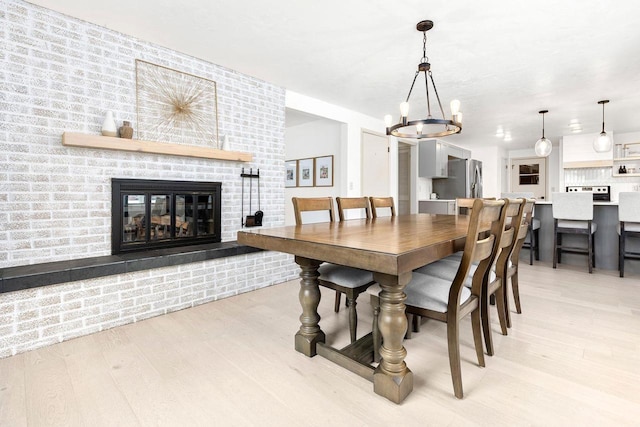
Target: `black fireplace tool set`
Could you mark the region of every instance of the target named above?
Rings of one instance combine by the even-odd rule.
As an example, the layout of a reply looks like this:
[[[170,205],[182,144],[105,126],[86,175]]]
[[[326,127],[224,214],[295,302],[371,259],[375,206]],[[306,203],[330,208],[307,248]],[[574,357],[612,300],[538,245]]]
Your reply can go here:
[[[247,175],[244,168],[242,168],[241,178],[242,176],[242,200],[241,225],[245,227],[249,227],[262,226],[262,222],[264,214],[260,209],[260,174],[258,169],[256,174],[252,173],[252,167]],[[254,179],[257,180],[258,206],[258,210],[252,215],[244,216],[244,198],[245,178],[247,178],[249,182],[249,212],[252,212],[252,183]]]

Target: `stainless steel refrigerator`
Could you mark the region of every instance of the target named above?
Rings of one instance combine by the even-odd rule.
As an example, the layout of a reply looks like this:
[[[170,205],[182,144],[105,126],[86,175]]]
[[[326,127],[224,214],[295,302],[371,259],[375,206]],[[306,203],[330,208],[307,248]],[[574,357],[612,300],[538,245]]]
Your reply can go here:
[[[437,195],[439,199],[474,198],[479,198],[483,197],[482,181],[482,162],[477,160],[469,159],[462,159],[450,157],[448,161],[448,178],[432,179],[433,190]]]

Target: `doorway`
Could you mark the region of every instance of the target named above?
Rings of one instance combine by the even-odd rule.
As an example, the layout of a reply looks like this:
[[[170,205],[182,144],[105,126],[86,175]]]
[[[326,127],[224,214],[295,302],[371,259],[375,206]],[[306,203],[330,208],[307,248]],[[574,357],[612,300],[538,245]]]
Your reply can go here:
[[[397,206],[399,215],[403,215],[410,214],[411,210],[411,196],[412,192],[411,179],[411,145],[398,141],[398,201]]]
[[[510,184],[511,192],[532,192],[535,198],[541,200],[546,200],[547,196],[546,191],[547,187],[546,183],[547,175],[547,158],[534,157],[530,158],[520,158],[511,160],[511,171]]]
[[[389,164],[389,141],[387,136],[374,133],[367,131],[362,131],[361,173],[362,175],[361,194],[364,196],[374,196],[385,197],[390,195]]]

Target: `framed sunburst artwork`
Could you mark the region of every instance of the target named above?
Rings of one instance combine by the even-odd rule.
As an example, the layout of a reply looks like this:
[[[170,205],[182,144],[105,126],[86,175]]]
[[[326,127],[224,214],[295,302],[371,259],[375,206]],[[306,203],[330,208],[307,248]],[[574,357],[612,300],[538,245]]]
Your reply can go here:
[[[218,137],[217,90],[215,81],[136,59],[136,85],[138,137],[143,140],[162,141],[190,145],[221,148]]]

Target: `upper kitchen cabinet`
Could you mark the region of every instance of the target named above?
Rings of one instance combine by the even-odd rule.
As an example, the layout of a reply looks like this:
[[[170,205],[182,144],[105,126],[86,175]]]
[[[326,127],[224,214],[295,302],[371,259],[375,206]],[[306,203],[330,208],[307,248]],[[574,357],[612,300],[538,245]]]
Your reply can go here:
[[[593,141],[597,134],[585,134],[583,135],[575,135],[563,136],[562,143],[563,168],[567,169],[572,168],[583,168],[606,167],[611,167],[613,163],[613,156],[611,152],[598,153],[593,148]]]
[[[423,140],[419,142],[419,176],[430,178],[448,178],[448,158],[451,157],[468,159],[471,155],[471,152],[460,147],[443,142],[439,140],[434,139],[432,140]]]

